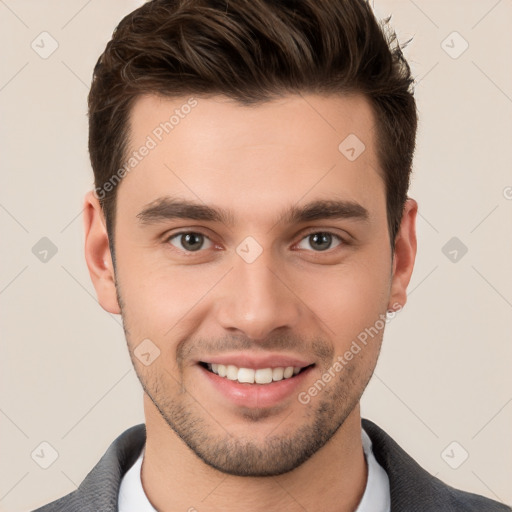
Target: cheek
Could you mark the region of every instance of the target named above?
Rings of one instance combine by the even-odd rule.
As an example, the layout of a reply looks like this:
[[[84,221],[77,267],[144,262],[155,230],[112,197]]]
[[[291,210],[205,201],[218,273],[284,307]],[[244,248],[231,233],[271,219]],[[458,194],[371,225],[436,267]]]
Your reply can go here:
[[[355,339],[360,332],[373,325],[379,317],[387,308],[390,290],[390,256],[376,261],[370,261],[364,258],[354,259],[352,264],[322,270],[320,274],[308,282],[316,282],[316,286],[309,285],[309,291],[304,291],[305,296],[309,296],[308,304],[313,305],[315,313],[329,326],[330,331],[326,334],[339,341],[338,351]]]
[[[208,300],[208,294],[223,275],[222,269],[214,266],[174,266],[162,258],[154,258],[135,247],[130,250],[127,248],[118,262],[118,279],[123,306],[123,314],[133,336],[160,339],[179,336],[190,317],[197,314]]]

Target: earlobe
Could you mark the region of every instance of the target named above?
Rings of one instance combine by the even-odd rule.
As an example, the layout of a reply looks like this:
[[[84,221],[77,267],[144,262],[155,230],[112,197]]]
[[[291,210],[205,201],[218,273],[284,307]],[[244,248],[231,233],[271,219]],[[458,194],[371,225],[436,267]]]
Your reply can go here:
[[[416,218],[418,207],[417,203],[414,199],[408,198],[405,204],[399,231],[396,238],[394,253],[393,271],[388,309],[394,311],[401,309],[405,304],[407,300],[407,287],[410,281],[413,270],[417,250],[416,227]]]
[[[89,191],[86,195],[84,201],[85,257],[90,276],[96,291],[99,303],[105,310],[113,314],[120,314],[120,310],[117,298],[115,282],[115,274],[109,244],[108,235],[105,223],[103,211],[99,202],[93,191]]]

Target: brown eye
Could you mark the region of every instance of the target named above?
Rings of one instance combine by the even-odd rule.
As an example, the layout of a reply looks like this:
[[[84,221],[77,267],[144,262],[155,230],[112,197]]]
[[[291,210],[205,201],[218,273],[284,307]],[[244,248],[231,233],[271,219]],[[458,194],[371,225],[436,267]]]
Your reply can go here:
[[[326,232],[314,232],[316,233],[311,233],[301,240],[301,244],[305,242],[308,243],[309,247],[301,247],[299,243],[299,247],[303,249],[307,249],[312,248],[316,252],[325,251],[333,247],[333,241],[337,241],[337,243],[334,247],[340,245],[343,241],[339,236],[332,233]]]
[[[211,241],[204,235],[200,233],[194,232],[181,232],[169,237],[168,242],[175,247],[180,250],[187,252],[196,252],[202,249],[211,247]],[[205,243],[210,245],[204,247]]]

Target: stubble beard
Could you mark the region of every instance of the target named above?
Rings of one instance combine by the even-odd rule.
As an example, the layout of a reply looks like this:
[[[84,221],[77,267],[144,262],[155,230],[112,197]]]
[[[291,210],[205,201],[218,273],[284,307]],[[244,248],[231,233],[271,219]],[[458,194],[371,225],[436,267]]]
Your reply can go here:
[[[247,424],[247,437],[235,437],[229,430],[229,424],[224,425],[208,411],[208,404],[201,404],[180,384],[177,391],[168,391],[177,386],[171,381],[176,380],[167,370],[157,371],[159,365],[155,364],[148,368],[136,363],[133,351],[136,345],[131,342],[126,315],[120,295],[117,291],[126,338],[132,363],[143,389],[172,431],[207,465],[229,475],[259,477],[280,475],[291,471],[300,466],[331,440],[357,405],[373,373],[378,355],[366,365],[363,357],[344,368],[342,372],[308,404],[301,406],[309,408],[301,417],[307,419],[293,431],[288,428],[281,434],[272,433],[259,442],[250,439],[250,430],[270,415],[266,410],[240,412]],[[278,426],[269,430],[274,431],[280,430]],[[166,373],[172,378],[166,380]]]

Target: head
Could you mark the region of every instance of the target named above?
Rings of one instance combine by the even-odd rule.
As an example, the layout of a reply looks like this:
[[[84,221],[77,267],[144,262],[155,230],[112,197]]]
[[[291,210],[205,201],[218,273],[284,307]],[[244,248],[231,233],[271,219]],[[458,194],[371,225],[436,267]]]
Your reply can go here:
[[[402,308],[415,257],[415,202],[407,197],[417,125],[410,71],[391,29],[377,22],[367,2],[356,0],[323,1],[211,0],[153,0],[122,19],[96,66],[89,98],[89,149],[95,177],[95,192],[86,198],[86,258],[101,306],[113,313],[121,313],[132,360],[149,402],[146,412],[158,416],[206,463],[228,473],[243,475],[281,474],[298,466],[327,444],[353,412],[375,368],[388,311]],[[257,384],[259,392],[225,392],[209,368],[212,363],[261,368],[300,367],[295,391],[273,401],[267,391],[276,384]],[[332,377],[311,401],[303,394],[328,371]],[[349,361],[339,361],[357,342]]]

